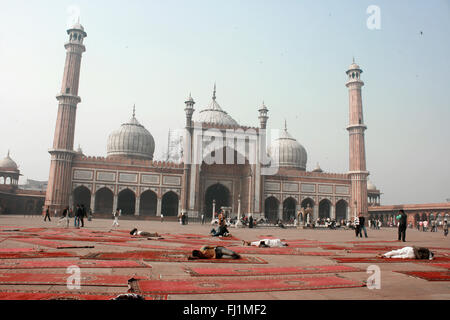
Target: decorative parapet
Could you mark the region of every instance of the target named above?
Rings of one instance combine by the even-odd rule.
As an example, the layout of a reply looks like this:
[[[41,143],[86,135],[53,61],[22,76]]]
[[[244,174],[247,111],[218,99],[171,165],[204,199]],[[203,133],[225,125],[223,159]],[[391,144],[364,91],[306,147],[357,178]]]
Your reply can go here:
[[[246,126],[238,125],[240,126],[223,125],[211,123],[200,123],[203,130],[204,129],[212,128],[221,129],[241,129],[245,130],[252,129],[258,132],[260,128],[256,127]],[[198,122],[194,122],[194,124],[198,124]]]
[[[78,162],[85,162],[101,164],[109,164],[130,165],[147,167],[160,168],[168,168],[181,169],[184,167],[184,163],[178,163],[167,161],[159,161],[140,159],[130,159],[118,157],[101,157],[93,156],[77,155],[74,160]]]

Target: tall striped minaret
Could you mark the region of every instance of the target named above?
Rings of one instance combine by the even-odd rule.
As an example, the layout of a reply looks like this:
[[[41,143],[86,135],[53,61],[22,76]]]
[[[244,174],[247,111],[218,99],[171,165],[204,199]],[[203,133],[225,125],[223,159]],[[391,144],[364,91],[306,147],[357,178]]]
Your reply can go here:
[[[53,143],[53,147],[49,151],[51,158],[50,170],[45,202],[45,206],[49,206],[53,210],[55,209],[60,210],[65,207],[70,205],[69,201],[71,190],[71,182],[72,160],[76,152],[73,150],[75,126],[77,104],[81,101],[78,93],[80,70],[82,54],[86,51],[83,42],[87,35],[82,25],[78,23],[67,30],[70,39],[65,43],[66,57],[61,90],[60,94],[56,97],[59,103]]]
[[[360,78],[362,71],[358,65],[353,61],[347,72],[348,78],[346,85],[349,90],[349,124],[347,128],[349,132],[349,173],[351,180],[351,194],[352,200],[350,205],[352,208],[351,216],[361,213],[366,216],[368,212],[367,181],[367,177],[369,173],[366,169],[365,140],[364,133],[367,128],[364,123],[362,101],[361,89],[364,83]]]

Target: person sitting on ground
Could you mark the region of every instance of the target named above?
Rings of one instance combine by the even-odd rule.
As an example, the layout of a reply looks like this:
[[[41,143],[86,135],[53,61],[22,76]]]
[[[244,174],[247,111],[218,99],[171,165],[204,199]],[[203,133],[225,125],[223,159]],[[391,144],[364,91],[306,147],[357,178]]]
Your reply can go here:
[[[231,250],[221,246],[209,246],[205,245],[200,248],[200,250],[194,250],[192,251],[192,255],[188,257],[189,260],[198,259],[219,259],[223,257],[224,256],[229,256],[233,259],[237,259],[241,258],[241,256],[235,252]]]
[[[433,260],[435,254],[428,249],[423,247],[418,247],[412,246],[414,247],[405,247],[401,249],[391,251],[381,255],[378,255],[378,257],[385,258],[389,258],[410,259],[426,259]]]
[[[130,231],[130,234],[134,236],[149,237],[159,237],[161,236],[157,233],[152,233],[144,231],[140,231],[136,228],[135,228]]]
[[[283,242],[279,239],[262,239],[262,240],[251,242],[249,242],[244,240],[243,239],[242,244],[248,246],[267,247],[281,247],[288,246],[288,244],[284,242]]]
[[[225,224],[218,226],[217,230],[213,228],[210,232],[212,236],[228,236],[230,235],[228,230]]]

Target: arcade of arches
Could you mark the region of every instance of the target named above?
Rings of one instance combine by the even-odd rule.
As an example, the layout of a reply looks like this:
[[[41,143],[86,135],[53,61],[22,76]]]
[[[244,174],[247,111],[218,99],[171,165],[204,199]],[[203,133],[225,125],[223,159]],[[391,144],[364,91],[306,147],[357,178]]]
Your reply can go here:
[[[102,188],[97,191],[92,199],[90,190],[83,186],[75,188],[72,195],[73,199],[72,202],[74,206],[83,204],[88,210],[93,208],[93,212],[97,214],[111,214],[114,209],[114,204],[116,200],[116,207],[122,211],[122,215],[159,216],[162,212],[164,216],[177,216],[179,212],[179,196],[174,192],[168,190],[160,199],[155,192],[151,190],[147,190],[141,193],[139,197],[131,190],[127,188],[119,192],[117,196],[107,187]],[[139,212],[136,211],[138,207]]]
[[[286,222],[291,222],[296,218],[297,212],[297,203],[295,199],[291,197],[286,198],[283,202],[283,206],[280,212],[280,202],[276,197],[272,196],[266,198],[264,204],[264,211],[266,219],[270,222],[275,222],[279,219]],[[328,199],[324,199],[319,203],[318,212],[318,218],[323,219],[332,218],[332,204]],[[336,220],[339,221],[343,219],[346,220],[348,211],[348,205],[346,201],[341,199],[342,200],[337,201],[335,208]],[[310,198],[306,198],[301,203],[301,208],[312,208],[310,219],[313,220],[315,209],[315,202]],[[306,221],[307,217],[300,213],[299,217],[300,221]]]

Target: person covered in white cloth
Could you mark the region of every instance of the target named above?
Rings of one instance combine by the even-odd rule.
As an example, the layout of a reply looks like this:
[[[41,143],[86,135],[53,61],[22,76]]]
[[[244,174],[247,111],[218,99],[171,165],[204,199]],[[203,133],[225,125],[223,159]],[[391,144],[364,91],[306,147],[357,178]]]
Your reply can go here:
[[[428,249],[423,247],[417,247],[413,246],[415,247],[406,247],[388,252],[384,254],[378,256],[382,258],[387,258],[408,259],[426,259],[433,260],[435,254]]]
[[[136,228],[133,228],[130,232],[130,234],[134,236],[147,237],[160,237],[160,236],[157,232],[153,233],[152,233],[145,231],[141,231]]]
[[[243,240],[242,244],[247,246],[266,247],[281,247],[288,246],[288,244],[283,242],[279,239],[260,239],[262,240],[251,242],[250,242]]]

